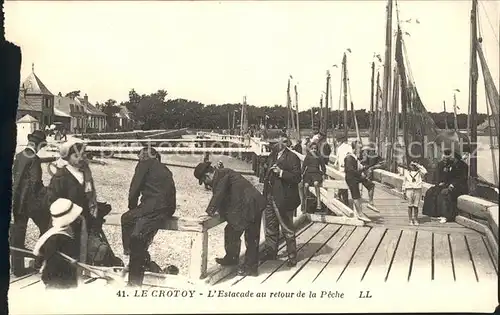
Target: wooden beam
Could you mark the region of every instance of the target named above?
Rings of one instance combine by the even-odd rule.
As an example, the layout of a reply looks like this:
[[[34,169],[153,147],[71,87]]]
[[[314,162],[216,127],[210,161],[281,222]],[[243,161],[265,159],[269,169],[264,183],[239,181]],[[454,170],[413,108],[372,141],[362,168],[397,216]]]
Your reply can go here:
[[[345,180],[324,180],[322,184],[322,187],[326,189],[348,189],[347,182],[346,184]]]
[[[208,242],[208,234],[206,230],[202,232],[197,232],[192,236],[191,245],[190,265],[189,270],[189,277],[192,279],[201,279],[206,276],[207,268]]]
[[[344,216],[320,215],[322,214],[307,214],[310,221],[315,222],[344,225],[360,226],[364,226],[364,222],[363,221],[356,218],[352,218]]]
[[[217,215],[213,217],[189,218],[181,218],[175,216],[165,221],[164,226],[160,229],[165,230],[181,231],[190,232],[204,232],[224,222],[225,221]],[[111,214],[105,217],[105,225],[121,226],[121,214]]]

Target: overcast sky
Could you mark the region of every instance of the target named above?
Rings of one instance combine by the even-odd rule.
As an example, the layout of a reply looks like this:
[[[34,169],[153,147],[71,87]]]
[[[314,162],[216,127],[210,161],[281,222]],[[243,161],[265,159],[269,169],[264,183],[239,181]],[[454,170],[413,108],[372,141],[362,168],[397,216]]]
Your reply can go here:
[[[357,108],[369,108],[371,63],[374,52],[384,55],[386,1],[354,1],[198,2],[77,2],[7,1],[5,5],[7,39],[22,47],[22,79],[31,72],[31,63],[35,62],[35,71],[53,94],[78,90],[88,94],[90,102],[103,101],[112,98],[118,101],[128,100],[128,91],[134,87],[138,93],[149,93],[166,88],[170,98],[185,98],[209,104],[238,103],[246,93],[249,104],[268,105],[285,104],[287,79],[290,73],[298,83],[299,107],[303,109],[318,105],[321,91],[325,90],[326,70],[334,64],[340,64],[343,52],[349,47],[352,51],[348,56],[348,68],[353,102]],[[405,37],[414,79],[425,106],[431,111],[441,111],[444,99],[450,112],[454,89],[460,89],[457,98],[460,112],[467,112],[471,1],[423,1],[399,0],[400,20],[419,18],[420,24],[405,24],[404,29],[411,35]],[[499,84],[499,38],[500,1],[480,1],[479,8],[484,49],[497,89]],[[338,107],[341,67],[332,69],[333,104]],[[478,94],[479,112],[486,112],[484,86],[480,78]]]

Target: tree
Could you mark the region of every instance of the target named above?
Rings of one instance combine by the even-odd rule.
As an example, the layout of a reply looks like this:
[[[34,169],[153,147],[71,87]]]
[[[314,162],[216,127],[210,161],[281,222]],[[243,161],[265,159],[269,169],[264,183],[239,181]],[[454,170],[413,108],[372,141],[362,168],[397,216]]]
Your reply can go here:
[[[77,91],[72,91],[66,94],[65,97],[68,97],[73,99],[76,98],[80,96],[80,92],[82,91],[78,90],[75,90]]]

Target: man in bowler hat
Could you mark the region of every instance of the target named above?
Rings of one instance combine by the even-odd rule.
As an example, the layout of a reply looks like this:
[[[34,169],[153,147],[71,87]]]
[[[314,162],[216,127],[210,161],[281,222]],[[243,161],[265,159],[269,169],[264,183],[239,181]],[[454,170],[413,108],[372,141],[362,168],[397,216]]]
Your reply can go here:
[[[243,265],[238,269],[238,274],[244,276],[258,276],[258,259],[261,219],[262,213],[266,206],[266,201],[262,194],[246,179],[240,173],[228,168],[215,168],[208,162],[204,162],[197,165],[194,171],[194,175],[198,180],[200,185],[204,184],[212,187],[213,194],[206,211],[208,215],[214,216],[217,211],[221,217],[227,221],[224,237],[226,255],[222,258],[216,258],[217,263],[224,266],[237,265],[239,258],[241,243],[241,234],[245,234],[246,253]]]
[[[46,146],[46,136],[44,132],[39,129],[28,135],[28,143],[25,149],[15,156],[13,165],[12,208],[13,223],[10,232],[10,243],[12,247],[23,248],[25,241],[28,220],[31,218],[38,228],[41,235],[48,230],[50,222],[50,213],[45,205],[44,198],[46,193],[46,189],[43,184],[41,163],[40,159],[37,155],[40,149]],[[15,276],[21,276],[27,273],[24,264],[24,257],[16,252],[12,252],[12,271]],[[36,264],[39,265],[39,260]]]
[[[281,133],[269,157],[269,165],[271,165],[264,180],[264,195],[267,201],[267,206],[265,212],[265,230],[266,236],[264,254],[261,260],[275,260],[277,257],[279,229],[281,227],[286,243],[288,255],[288,266],[293,267],[297,264],[297,250],[293,220],[294,212],[301,203],[300,198],[298,185],[301,181],[301,164],[300,160],[293,152],[288,149],[289,140],[286,134]]]

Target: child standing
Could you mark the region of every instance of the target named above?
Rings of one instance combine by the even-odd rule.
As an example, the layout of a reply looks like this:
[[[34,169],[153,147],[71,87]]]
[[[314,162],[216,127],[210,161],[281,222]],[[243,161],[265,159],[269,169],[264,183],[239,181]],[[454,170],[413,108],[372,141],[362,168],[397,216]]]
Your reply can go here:
[[[43,258],[44,262],[41,271],[42,275],[41,278],[47,289],[65,289],[77,287],[77,269],[57,252],[60,252],[76,259],[79,245],[75,240],[74,233],[70,225],[77,220],[82,212],[82,208],[67,199],[59,198],[50,206],[50,211],[52,218],[52,228],[42,235],[35,245],[34,254]]]
[[[422,190],[423,178],[427,171],[423,166],[415,162],[410,162],[409,169],[404,171],[404,176],[402,188],[403,193],[405,197],[408,201],[408,207],[409,225],[419,225],[418,218],[418,209],[420,202],[422,194]]]
[[[306,196],[310,185],[313,185],[315,188],[317,199],[317,205],[316,209],[321,211],[320,187],[323,181],[323,177],[325,176],[326,172],[326,166],[323,159],[319,154],[318,149],[318,144],[314,142],[311,142],[309,149],[303,163],[302,167],[302,171],[304,186],[304,196]]]

